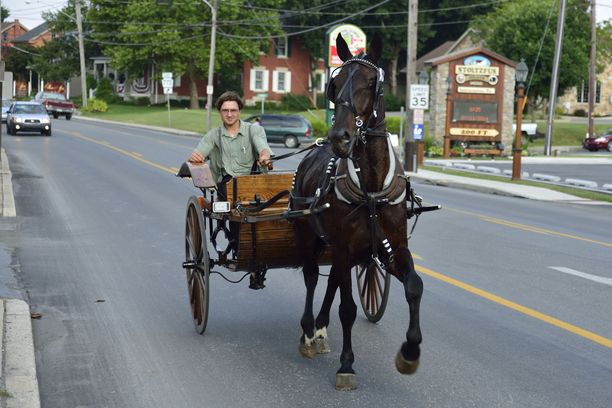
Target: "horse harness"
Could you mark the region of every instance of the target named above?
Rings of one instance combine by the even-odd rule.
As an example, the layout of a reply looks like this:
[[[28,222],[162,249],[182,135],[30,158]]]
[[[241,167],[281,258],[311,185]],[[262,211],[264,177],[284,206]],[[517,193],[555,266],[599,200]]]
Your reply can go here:
[[[297,197],[295,190],[295,182],[297,171],[294,175],[290,204],[291,208],[295,204],[309,205],[310,209],[318,207],[325,196],[334,188],[334,192],[338,200],[357,207],[348,215],[353,213],[358,209],[365,206],[369,214],[370,233],[372,252],[372,259],[378,264],[388,268],[394,258],[393,251],[387,238],[383,234],[379,221],[377,208],[384,205],[398,205],[406,202],[407,198],[414,198],[409,185],[409,178],[405,176],[402,168],[394,153],[385,125],[384,119],[376,123],[380,101],[383,95],[384,71],[369,61],[363,59],[363,53],[348,60],[337,70],[354,63],[364,65],[376,70],[378,74],[372,115],[364,122],[357,114],[352,98],[352,78],[357,65],[350,67],[348,79],[339,90],[337,100],[335,96],[335,77],[331,80],[327,87],[326,96],[338,106],[348,109],[356,116],[356,135],[350,143],[351,156],[346,159],[331,157],[313,197]],[[366,145],[366,136],[377,137],[386,137],[390,162],[388,170],[381,190],[376,192],[368,192],[365,185],[358,163],[358,158],[352,156],[354,145],[357,141]],[[330,241],[318,215],[312,215],[311,219],[318,236],[328,245]],[[382,262],[379,258],[378,243],[379,241],[387,253]],[[369,127],[373,119],[376,126]],[[343,97],[348,91],[348,98]],[[407,191],[411,192],[408,196]]]

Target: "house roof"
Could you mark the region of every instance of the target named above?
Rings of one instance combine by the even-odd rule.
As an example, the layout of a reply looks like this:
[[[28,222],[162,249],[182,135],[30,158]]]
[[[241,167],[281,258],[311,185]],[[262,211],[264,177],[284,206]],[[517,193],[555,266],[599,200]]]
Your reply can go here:
[[[45,22],[29,31],[14,39],[13,42],[24,43],[30,42],[40,36],[49,31],[48,23]]]
[[[516,67],[517,63],[505,57],[490,50],[486,49],[482,47],[472,47],[474,48],[465,49],[449,54],[444,55],[436,58],[425,61],[425,64],[434,66],[451,61],[452,60],[462,58],[462,57],[478,53],[483,54],[498,60],[507,65],[514,67]]]
[[[17,19],[16,21],[10,22],[6,21],[2,22],[1,26],[1,30],[0,32],[4,32],[10,29],[16,25],[19,25],[24,31],[28,31],[28,28],[26,27]]]
[[[466,38],[471,34],[475,32],[473,28],[468,28],[457,40],[444,42],[444,43],[430,51],[416,60],[416,66],[415,71],[418,72],[423,71],[425,65],[425,62],[445,55],[450,54],[456,51]],[[405,67],[400,70],[401,74],[407,72]]]

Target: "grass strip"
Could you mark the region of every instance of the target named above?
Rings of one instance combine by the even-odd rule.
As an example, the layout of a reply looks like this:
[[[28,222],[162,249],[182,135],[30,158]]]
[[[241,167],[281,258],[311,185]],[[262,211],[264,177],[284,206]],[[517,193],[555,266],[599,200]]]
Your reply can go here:
[[[486,174],[479,174],[452,169],[442,168],[435,166],[426,165],[421,167],[422,169],[451,175],[502,182],[513,184],[517,184],[544,188],[583,198],[596,201],[600,201],[612,203],[612,195],[564,186],[555,185],[528,180],[521,180],[513,181],[508,178]]]

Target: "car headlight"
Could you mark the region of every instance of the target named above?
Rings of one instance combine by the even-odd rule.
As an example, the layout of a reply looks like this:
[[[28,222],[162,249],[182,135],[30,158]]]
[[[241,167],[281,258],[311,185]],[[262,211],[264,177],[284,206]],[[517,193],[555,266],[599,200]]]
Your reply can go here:
[[[50,118],[48,117],[44,117],[41,121],[41,123],[45,124],[50,123]]]
[[[22,123],[23,121],[24,120],[20,117],[16,117],[15,120],[16,123]]]

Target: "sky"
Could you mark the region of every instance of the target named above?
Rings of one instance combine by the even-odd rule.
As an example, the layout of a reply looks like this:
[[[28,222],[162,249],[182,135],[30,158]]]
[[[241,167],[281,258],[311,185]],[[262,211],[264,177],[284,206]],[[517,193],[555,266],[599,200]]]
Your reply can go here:
[[[53,11],[65,6],[67,2],[64,0],[0,0],[0,4],[10,10],[9,22],[15,19],[19,19],[21,23],[29,29],[33,28],[44,22],[41,16],[42,11]],[[596,0],[596,17],[598,22],[612,19],[612,0]],[[465,4],[473,4],[478,0],[465,0]],[[549,1],[547,0],[534,0],[537,1]]]

